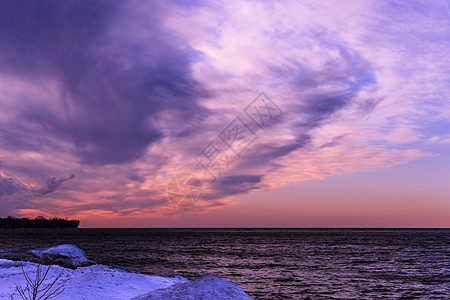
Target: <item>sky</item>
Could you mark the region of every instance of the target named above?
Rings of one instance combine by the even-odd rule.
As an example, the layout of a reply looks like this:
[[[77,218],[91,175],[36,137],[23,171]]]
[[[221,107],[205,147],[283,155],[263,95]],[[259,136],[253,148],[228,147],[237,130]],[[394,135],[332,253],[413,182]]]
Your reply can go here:
[[[450,227],[450,4],[446,1],[216,1],[102,1],[0,0],[0,216],[54,216],[80,219],[82,227]]]

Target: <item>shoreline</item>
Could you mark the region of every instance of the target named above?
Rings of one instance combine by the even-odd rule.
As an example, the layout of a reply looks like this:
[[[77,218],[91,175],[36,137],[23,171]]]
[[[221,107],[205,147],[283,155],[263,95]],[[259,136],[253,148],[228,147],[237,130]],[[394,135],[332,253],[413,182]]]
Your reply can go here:
[[[49,283],[62,272],[61,281],[68,281],[64,286],[64,291],[55,299],[108,299],[113,300],[136,299],[211,299],[224,299],[249,300],[254,298],[247,295],[237,284],[213,275],[208,275],[190,280],[177,274],[163,275],[148,275],[128,270],[119,266],[106,266],[87,260],[82,250],[72,245],[62,245],[55,247],[26,251],[31,255],[39,256],[43,263],[48,262],[41,265],[43,270],[49,270],[48,277],[43,281],[44,285]],[[40,263],[20,260],[12,260],[0,258],[0,299],[8,299],[12,295],[14,299],[21,299],[16,289],[16,285],[26,288],[26,281],[24,273],[33,278]],[[8,249],[1,249],[0,252],[8,252]]]

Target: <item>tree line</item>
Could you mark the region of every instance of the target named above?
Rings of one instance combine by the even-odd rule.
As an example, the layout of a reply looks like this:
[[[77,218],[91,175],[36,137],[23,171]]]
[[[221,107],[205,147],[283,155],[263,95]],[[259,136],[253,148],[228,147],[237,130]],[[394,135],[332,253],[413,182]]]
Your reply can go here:
[[[42,216],[39,216],[33,219],[26,217],[13,217],[9,216],[6,218],[0,218],[0,228],[78,228],[80,221],[78,220],[69,220],[66,218],[46,218]]]

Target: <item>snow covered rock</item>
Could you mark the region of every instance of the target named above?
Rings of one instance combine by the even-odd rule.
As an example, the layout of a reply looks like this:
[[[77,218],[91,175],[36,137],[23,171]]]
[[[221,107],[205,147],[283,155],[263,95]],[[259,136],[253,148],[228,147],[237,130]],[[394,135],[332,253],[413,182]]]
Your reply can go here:
[[[73,245],[67,244],[57,246],[44,249],[34,250],[29,250],[29,252],[37,257],[42,259],[43,264],[55,264],[63,267],[70,268],[75,268],[83,266],[88,266],[94,264],[86,258],[84,251]]]
[[[134,298],[132,300],[173,299],[196,300],[198,299],[207,300],[233,299],[240,300],[248,300],[253,298],[249,296],[236,284],[212,275],[208,275],[194,280],[183,283],[178,283],[165,288],[155,290],[145,295]]]

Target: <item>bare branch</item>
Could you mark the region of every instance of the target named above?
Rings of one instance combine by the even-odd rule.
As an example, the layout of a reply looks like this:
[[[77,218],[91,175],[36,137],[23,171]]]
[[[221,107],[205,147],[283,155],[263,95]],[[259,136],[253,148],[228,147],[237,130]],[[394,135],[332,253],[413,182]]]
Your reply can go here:
[[[16,284],[16,289],[20,296],[22,300],[45,300],[57,297],[59,295],[64,291],[64,287],[69,279],[62,280],[64,269],[58,274],[55,277],[52,282],[44,285],[43,284],[47,277],[51,266],[50,264],[44,272],[42,263],[38,263],[36,267],[36,273],[33,281],[24,269],[22,262],[21,264],[21,269],[27,283],[24,289],[22,286]],[[13,295],[10,295],[10,299],[13,300]]]

